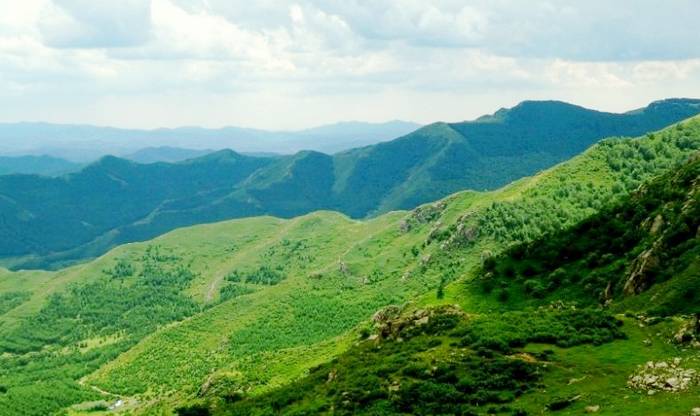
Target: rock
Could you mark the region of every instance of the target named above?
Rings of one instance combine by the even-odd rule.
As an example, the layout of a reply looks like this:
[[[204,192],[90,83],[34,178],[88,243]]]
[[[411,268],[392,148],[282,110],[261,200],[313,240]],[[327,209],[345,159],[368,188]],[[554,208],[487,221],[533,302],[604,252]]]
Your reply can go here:
[[[375,323],[379,323],[389,321],[387,320],[393,319],[400,315],[401,311],[401,307],[394,305],[391,305],[379,310],[374,314],[372,319]]]
[[[422,326],[428,324],[433,316],[438,315],[456,315],[465,316],[464,312],[456,305],[444,305],[428,309],[419,309],[411,313],[401,315],[401,309],[397,306],[389,306],[376,312],[372,318],[378,333],[378,338],[383,339],[392,339],[397,340],[401,338],[403,331]]]
[[[637,372],[629,377],[627,385],[634,390],[643,391],[650,395],[654,394],[658,391],[678,392],[685,390],[699,382],[695,369],[685,369],[680,366],[682,360],[676,357],[671,363],[664,361],[655,362],[651,361],[640,367]]]
[[[600,406],[598,405],[594,405],[592,406],[586,406],[584,410],[585,410],[586,413],[596,413],[600,410]]]
[[[426,316],[415,321],[415,326],[419,326],[427,324],[429,322],[429,318],[430,317]]]
[[[700,340],[700,314],[695,314],[694,316],[681,325],[679,329],[674,335],[673,339],[675,343],[682,344],[688,344],[692,345]]]
[[[580,378],[572,378],[569,380],[567,384],[570,385],[580,382],[586,379],[587,377],[588,376],[584,376]]]
[[[606,303],[612,300],[613,296],[613,290],[612,281],[609,281],[606,286],[606,287],[601,296],[603,303]]]
[[[328,373],[327,383],[331,383],[332,382],[336,379],[337,375],[337,371],[338,370],[334,369]]]
[[[644,291],[649,285],[649,271],[659,266],[659,260],[654,251],[654,246],[652,248],[644,251],[634,260],[631,267],[632,271],[628,277],[622,291],[627,295],[635,295]]]
[[[693,408],[690,413],[691,416],[700,416],[700,407],[696,407],[698,408]]]
[[[664,222],[663,218],[659,213],[654,219],[654,220],[649,231],[651,235],[656,235],[664,224]]]
[[[399,229],[401,233],[406,233],[410,231],[411,229],[410,223],[405,219],[403,219],[399,224]]]
[[[674,377],[673,377],[666,379],[665,383],[669,388],[674,389],[674,390],[678,388],[681,382],[678,378]]]
[[[478,236],[478,230],[475,225],[470,227],[464,227],[461,234],[463,239],[467,242],[470,242],[475,240]]]

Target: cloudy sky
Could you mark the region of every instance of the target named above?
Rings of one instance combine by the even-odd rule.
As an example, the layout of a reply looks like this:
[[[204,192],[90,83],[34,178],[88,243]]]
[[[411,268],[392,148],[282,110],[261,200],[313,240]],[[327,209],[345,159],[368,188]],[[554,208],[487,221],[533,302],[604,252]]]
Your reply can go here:
[[[559,99],[602,110],[625,111],[664,97],[700,97],[700,37],[697,20],[700,15],[700,1],[694,0],[459,0],[0,0],[0,121],[44,121],[138,127],[194,125],[211,126],[235,125],[274,129],[302,128],[341,120],[383,121],[397,118],[425,123],[469,119],[527,99]]]

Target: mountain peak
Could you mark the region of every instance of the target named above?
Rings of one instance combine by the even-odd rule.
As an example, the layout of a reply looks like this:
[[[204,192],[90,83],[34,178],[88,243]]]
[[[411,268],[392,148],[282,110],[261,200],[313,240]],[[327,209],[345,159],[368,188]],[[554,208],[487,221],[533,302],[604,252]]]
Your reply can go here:
[[[221,149],[223,150],[214,151],[199,157],[194,158],[186,160],[180,163],[197,163],[220,162],[235,161],[251,156],[245,156],[238,153],[230,149]]]

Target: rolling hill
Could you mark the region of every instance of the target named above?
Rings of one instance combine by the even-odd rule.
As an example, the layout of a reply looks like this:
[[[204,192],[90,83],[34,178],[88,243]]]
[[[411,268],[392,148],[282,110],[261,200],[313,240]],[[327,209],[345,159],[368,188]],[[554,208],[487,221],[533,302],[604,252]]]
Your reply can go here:
[[[268,214],[288,218],[319,210],[336,210],[356,219],[400,209],[409,209],[463,189],[493,189],[551,166],[574,155],[606,136],[643,134],[700,112],[700,100],[673,99],[653,103],[646,108],[623,114],[603,113],[560,102],[525,102],[513,108],[471,122],[434,124],[392,141],[330,155],[307,150],[287,157],[259,158],[223,151],[181,163],[140,165],[109,156],[77,173],[58,178],[19,176],[0,178],[0,230],[6,237],[0,244],[0,256],[4,265],[11,268],[56,267],[99,255],[118,244],[146,240],[178,227],[242,217]]]
[[[138,414],[171,413],[173,408],[198,403],[218,412],[236,411],[232,404],[239,400],[270,413],[264,398],[308,373],[332,379],[333,358],[358,368],[362,361],[350,361],[358,339],[371,333],[370,316],[389,305],[423,306],[458,303],[465,312],[484,321],[475,328],[449,317],[434,333],[440,335],[444,349],[419,353],[430,342],[431,333],[418,333],[417,343],[379,344],[388,351],[406,346],[403,357],[419,352],[415,372],[400,373],[416,382],[423,382],[420,365],[455,353],[451,346],[471,334],[463,348],[477,349],[471,344],[503,333],[491,328],[499,322],[521,322],[520,332],[513,332],[513,351],[487,347],[494,361],[483,362],[469,354],[464,363],[500,375],[516,370],[518,385],[494,384],[488,390],[492,396],[472,399],[490,405],[499,396],[497,412],[512,414],[516,386],[526,409],[565,405],[580,385],[565,381],[581,375],[573,363],[595,363],[593,369],[610,373],[599,383],[586,383],[587,392],[599,398],[601,389],[617,388],[642,360],[692,356],[655,337],[651,348],[642,343],[646,336],[676,328],[671,319],[650,330],[638,327],[632,318],[622,318],[623,328],[604,312],[592,311],[510,315],[498,299],[482,296],[478,284],[465,285],[480,273],[483,258],[498,258],[513,243],[536,241],[545,234],[564,230],[624,199],[644,182],[683,163],[700,149],[700,121],[696,118],[638,139],[606,139],[574,159],[490,193],[464,191],[408,212],[396,211],[360,222],[334,212],[318,212],[291,219],[257,217],[179,229],[150,241],[119,246],[94,261],[54,272],[34,271],[0,271],[0,405],[10,415],[43,415],[66,408],[72,414],[98,414],[119,399],[123,410]],[[636,408],[675,409],[690,403],[694,389],[680,401],[675,395],[633,396]],[[539,327],[553,346],[522,350],[532,340],[521,328]],[[553,384],[563,398],[528,393]],[[512,356],[533,357],[538,362],[511,368]],[[573,342],[567,326],[573,321],[585,336]],[[350,404],[370,390],[365,383],[359,391],[348,392]],[[383,356],[369,350],[366,363],[381,363]],[[447,371],[440,385],[465,375]],[[274,406],[296,405],[295,396],[288,396]],[[540,368],[541,361],[557,363],[549,373]],[[622,359],[614,371],[602,369]],[[397,371],[386,366],[384,377]],[[572,404],[578,411],[583,401]]]

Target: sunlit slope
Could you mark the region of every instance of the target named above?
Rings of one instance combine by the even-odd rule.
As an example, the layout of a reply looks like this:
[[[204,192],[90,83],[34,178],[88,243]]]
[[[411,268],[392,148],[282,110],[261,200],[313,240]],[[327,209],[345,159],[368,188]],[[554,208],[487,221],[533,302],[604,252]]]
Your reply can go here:
[[[281,285],[230,301],[181,324],[160,331],[89,379],[104,388],[131,393],[151,389],[197,391],[209,379],[247,389],[267,388],[296,375],[318,361],[302,353],[313,349],[322,358],[332,354],[337,348],[326,341],[340,335],[367,317],[381,305],[408,301],[417,294],[464,276],[486,250],[497,250],[515,239],[535,237],[546,230],[563,227],[593,213],[606,202],[634,188],[639,182],[682,160],[698,147],[697,121],[693,121],[685,131],[694,132],[691,136],[673,129],[655,136],[636,140],[612,140],[533,178],[523,180],[493,193],[461,193],[407,215],[398,213],[356,226],[362,238],[347,245],[330,240],[322,246],[309,246],[305,252],[318,254],[319,259],[308,266],[288,265],[282,259],[292,257],[287,252],[279,259],[264,255],[246,260],[252,265],[265,265],[275,269],[282,261],[289,277]],[[626,167],[616,165],[617,155],[627,152]],[[269,364],[283,359],[287,364],[285,372]],[[644,161],[650,149],[657,153],[652,164]],[[228,374],[233,380],[220,381],[219,374]],[[508,228],[510,234],[501,235],[499,225]],[[166,363],[161,370],[151,371],[158,363]],[[522,216],[530,208],[532,217]],[[507,212],[499,218],[499,209]]]
[[[431,298],[451,290],[448,283],[468,276],[486,252],[496,253],[513,242],[537,238],[544,232],[573,224],[652,177],[681,162],[700,147],[700,121],[694,119],[654,135],[636,139],[609,139],[571,160],[542,173],[489,193],[463,192],[410,212],[393,212],[368,221],[355,221],[334,212],[319,212],[289,220],[261,217],[179,229],[149,242],[120,246],[93,262],[52,273],[0,273],[0,294],[12,293],[0,315],[0,375],[7,390],[0,401],[9,414],[44,414],[62,407],[101,396],[88,386],[135,398],[141,410],[239,389],[253,394],[287,382],[346,349],[354,339],[349,334],[383,305],[404,303],[424,294]],[[43,385],[36,380],[60,380],[60,384]],[[22,364],[31,358],[33,366]]]

